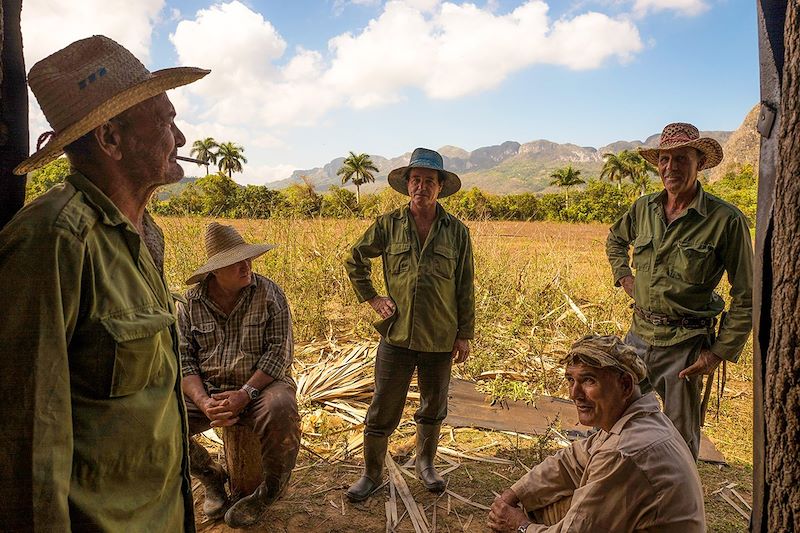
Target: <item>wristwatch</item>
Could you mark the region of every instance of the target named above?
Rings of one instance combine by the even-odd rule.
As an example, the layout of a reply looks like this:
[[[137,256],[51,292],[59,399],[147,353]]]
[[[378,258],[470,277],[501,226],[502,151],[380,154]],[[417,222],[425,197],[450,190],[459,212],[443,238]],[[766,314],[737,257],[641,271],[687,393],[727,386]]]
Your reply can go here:
[[[241,388],[241,390],[244,390],[252,401],[259,397],[261,391],[258,389],[249,385],[249,384],[245,383]]]
[[[527,533],[527,529],[531,522],[527,522],[522,525],[519,526],[517,530],[517,533]]]

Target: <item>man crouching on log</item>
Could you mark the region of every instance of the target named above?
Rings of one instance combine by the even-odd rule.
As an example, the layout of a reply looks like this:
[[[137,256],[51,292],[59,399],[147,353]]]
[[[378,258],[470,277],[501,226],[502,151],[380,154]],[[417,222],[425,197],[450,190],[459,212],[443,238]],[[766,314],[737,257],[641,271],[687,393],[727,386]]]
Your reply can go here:
[[[666,415],[662,413],[654,393],[641,394],[638,383],[647,375],[645,366],[632,347],[625,345],[618,337],[589,335],[576,342],[563,360],[570,396],[576,406],[580,423],[601,430],[545,459],[495,500],[490,510],[488,526],[497,533],[618,532],[702,533],[706,530],[702,487],[692,454],[683,438]]]
[[[417,369],[421,401],[414,417],[417,424],[415,472],[429,491],[442,492],[446,484],[434,469],[440,426],[447,413],[448,389],[452,362],[461,363],[467,359],[474,334],[474,269],[470,236],[466,226],[442,208],[437,199],[455,193],[462,185],[456,174],[444,170],[441,154],[419,147],[412,154],[409,165],[395,169],[388,176],[389,184],[400,193],[411,197],[410,204],[379,217],[353,247],[346,261],[346,268],[359,301],[369,303],[382,319],[374,325],[381,335],[375,366],[375,393],[366,417],[364,436],[365,469],[361,478],[348,489],[347,496],[352,501],[364,501],[380,486],[388,439],[400,422],[412,374]],[[379,296],[371,281],[370,258],[381,257],[388,296]]]
[[[228,502],[224,486],[227,474],[194,439],[190,439],[191,471],[205,486],[204,512],[211,519],[224,515],[225,524],[235,528],[247,527],[258,522],[287,485],[298,454],[300,438],[299,417],[295,393],[296,387],[290,372],[293,355],[293,346],[290,310],[283,291],[271,280],[252,272],[252,260],[274,247],[266,244],[247,244],[233,227],[212,222],[207,228],[205,238],[207,261],[185,283],[197,285],[186,292],[186,302],[178,305],[181,339],[180,346],[183,375],[182,386],[186,403],[190,433],[194,435],[213,427],[231,426],[238,423],[250,429],[260,442],[263,481],[252,494],[241,499],[225,511]]]

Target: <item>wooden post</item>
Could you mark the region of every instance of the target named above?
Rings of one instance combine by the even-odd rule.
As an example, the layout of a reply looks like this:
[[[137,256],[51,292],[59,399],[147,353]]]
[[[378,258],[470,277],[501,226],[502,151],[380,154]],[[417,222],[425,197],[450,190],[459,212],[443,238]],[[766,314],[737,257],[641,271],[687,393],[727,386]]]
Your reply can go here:
[[[22,4],[22,0],[2,0],[0,7],[0,230],[23,205],[25,194],[25,176],[13,176],[12,169],[27,157],[29,147],[28,106],[25,67],[23,53],[20,21]]]
[[[238,424],[233,426],[223,428],[223,441],[227,468],[230,479],[230,490],[232,499],[238,499],[252,493],[263,481],[263,471],[261,457],[261,445],[259,439],[249,428]]]

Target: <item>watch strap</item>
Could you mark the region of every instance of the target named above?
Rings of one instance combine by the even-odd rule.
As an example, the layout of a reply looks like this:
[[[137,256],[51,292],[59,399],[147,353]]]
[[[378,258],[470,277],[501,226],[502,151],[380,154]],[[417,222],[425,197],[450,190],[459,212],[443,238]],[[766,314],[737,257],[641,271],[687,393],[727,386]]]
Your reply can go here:
[[[260,394],[260,390],[246,383],[241,387],[241,390],[244,390],[248,395],[251,400],[253,400],[257,398]]]

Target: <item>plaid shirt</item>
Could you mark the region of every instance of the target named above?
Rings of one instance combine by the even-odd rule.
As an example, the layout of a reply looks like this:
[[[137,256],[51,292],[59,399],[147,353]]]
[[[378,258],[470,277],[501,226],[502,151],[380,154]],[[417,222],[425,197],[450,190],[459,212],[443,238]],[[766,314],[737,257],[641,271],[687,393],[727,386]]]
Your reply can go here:
[[[290,309],[284,293],[274,282],[253,272],[253,282],[243,290],[231,314],[226,316],[208,296],[207,279],[186,292],[186,303],[178,302],[178,313],[182,370],[184,376],[195,374],[200,375],[208,391],[215,392],[238,389],[259,369],[273,378],[294,384],[290,370],[293,359],[293,344]]]

